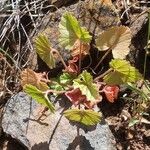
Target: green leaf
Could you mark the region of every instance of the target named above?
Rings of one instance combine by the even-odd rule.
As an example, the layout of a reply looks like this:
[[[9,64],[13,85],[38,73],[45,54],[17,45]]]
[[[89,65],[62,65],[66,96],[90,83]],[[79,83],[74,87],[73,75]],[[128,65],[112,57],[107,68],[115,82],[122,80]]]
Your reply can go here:
[[[28,84],[27,83],[24,87],[24,91],[29,95],[36,101],[41,104],[48,107],[52,113],[53,112],[54,112],[55,109],[53,105],[49,100],[48,97],[46,97],[42,91],[38,90],[35,86]]]
[[[79,39],[81,42],[88,43],[90,42],[92,37],[90,36],[88,31],[85,28],[81,27],[80,26],[80,25],[76,18],[68,12],[64,13],[61,19],[61,21],[59,25],[60,37],[60,44],[67,49],[69,49],[73,46],[77,39]]]
[[[83,124],[88,126],[95,125],[100,122],[101,118],[101,113],[96,112],[92,110],[84,110],[74,109],[71,109],[67,110],[64,112],[64,116],[69,120],[79,122]]]
[[[69,88],[68,85],[72,85],[72,82],[75,77],[74,75],[70,75],[69,73],[63,73],[63,74],[56,78],[51,79],[52,81],[49,85],[50,89],[53,89],[57,91],[62,91],[66,90],[66,92]],[[53,94],[56,95],[58,94]]]
[[[140,120],[138,119],[133,118],[129,121],[129,125],[127,126],[131,127],[140,122]]]
[[[36,38],[35,43],[36,51],[40,57],[50,68],[51,69],[55,68],[55,60],[52,53],[51,52],[51,44],[50,44],[48,39],[45,35],[41,34]]]
[[[86,95],[87,99],[87,100],[92,101],[96,101],[94,100],[100,99],[99,90],[96,84],[94,82],[93,84],[93,79],[91,75],[91,74],[86,71],[83,71],[78,77],[78,78],[73,80],[73,87],[76,88],[74,89],[79,88],[82,93],[82,95]]]
[[[60,83],[63,84],[67,84],[72,83],[72,81],[75,77],[72,75],[68,73],[63,73],[60,77]]]
[[[132,67],[128,61],[119,59],[115,59],[110,62],[110,67],[114,70],[108,74],[104,77],[104,81],[108,84],[113,85],[117,85],[124,84],[128,82],[134,83],[139,80],[142,79],[142,76],[135,67]]]
[[[64,89],[65,88],[61,85],[59,83],[56,79],[55,82],[50,84],[50,89],[52,89],[58,91],[63,91]],[[55,95],[58,95],[54,93],[52,93]]]

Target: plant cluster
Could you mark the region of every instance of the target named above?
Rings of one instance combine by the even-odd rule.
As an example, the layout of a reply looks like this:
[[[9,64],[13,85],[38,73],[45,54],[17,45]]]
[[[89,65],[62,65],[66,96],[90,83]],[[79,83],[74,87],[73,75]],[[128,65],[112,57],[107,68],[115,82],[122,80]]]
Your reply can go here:
[[[64,66],[64,68],[59,76],[54,79],[49,79],[46,73],[37,73],[30,69],[25,69],[21,74],[21,83],[25,92],[31,96],[35,100],[39,103],[49,108],[49,109],[53,114],[55,110],[55,107],[52,101],[48,98],[49,94],[58,95],[65,95],[72,104],[72,105],[68,110],[64,111],[64,116],[70,120],[73,121],[79,122],[85,125],[94,125],[100,122],[101,118],[101,113],[95,110],[97,103],[101,102],[103,98],[101,93],[105,94],[108,101],[113,103],[118,97],[118,93],[120,89],[120,85],[129,83],[130,84],[135,83],[142,78],[141,74],[139,73],[137,69],[131,66],[129,62],[125,60],[126,56],[129,52],[129,47],[131,39],[131,32],[129,28],[124,26],[114,26],[99,34],[95,41],[95,45],[99,51],[105,53],[94,68],[92,68],[93,71],[98,70],[100,65],[107,56],[111,52],[113,57],[109,64],[110,68],[105,72],[101,74],[97,74],[96,77],[93,77],[92,73],[87,71],[83,69],[81,64],[85,57],[85,56],[90,55],[91,50],[91,43],[92,37],[86,28],[80,26],[80,25],[76,18],[70,13],[66,11],[62,16],[61,20],[59,24],[59,29],[60,35],[59,42],[62,47],[70,52],[72,57],[68,62],[64,61],[58,50],[52,48],[51,44],[48,39],[44,34],[39,34],[35,40],[35,44],[36,52],[40,57],[49,67],[51,69],[55,68],[57,59],[61,60],[61,61]]]
[[[150,84],[148,80],[144,80],[143,82],[142,80],[140,87],[137,87],[137,85],[129,83],[128,84],[128,88],[132,90],[136,96],[136,101],[132,98],[129,99],[129,102],[133,102],[132,112],[132,116],[129,121],[129,127],[130,127],[136,124],[143,123],[150,124],[150,120],[149,122],[145,117],[145,116],[149,116],[148,112],[150,107]]]
[[[130,127],[136,124],[143,123],[150,124],[150,120],[149,122],[146,118],[145,120],[145,116],[149,116],[150,102],[150,84],[148,80],[144,79],[145,80],[142,80],[138,83],[140,83],[140,86],[138,86],[135,84],[128,83],[128,85],[127,87],[131,90],[136,94],[137,94],[136,100],[133,100],[133,98],[129,98],[131,103],[132,102],[133,102],[132,115],[129,122],[129,127]],[[150,12],[148,12],[148,22],[147,39],[147,44],[144,49],[145,49],[145,53],[143,73],[144,78],[146,77],[147,66],[147,62],[149,54],[150,42]]]

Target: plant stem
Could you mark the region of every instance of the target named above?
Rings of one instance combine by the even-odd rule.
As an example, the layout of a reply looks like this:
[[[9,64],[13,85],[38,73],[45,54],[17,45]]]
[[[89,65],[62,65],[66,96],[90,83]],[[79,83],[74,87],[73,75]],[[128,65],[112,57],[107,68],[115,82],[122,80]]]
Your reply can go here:
[[[38,121],[41,120],[41,119],[45,114],[45,112],[49,110],[47,109],[49,108],[45,107],[44,108],[41,113],[42,114],[38,117],[37,121],[38,119]]]
[[[62,94],[66,92],[67,91],[61,91],[51,90],[52,89],[48,90],[45,92],[44,92],[47,96],[49,93]]]
[[[150,33],[150,13],[148,11],[148,29],[147,42],[146,50],[144,62],[144,71],[143,75],[144,73],[144,77],[145,79],[146,71],[147,60],[148,52],[148,45]]]
[[[109,48],[102,58],[100,60],[94,69],[94,72],[102,62],[111,51],[111,48]]]
[[[102,78],[106,75],[112,71],[114,70],[111,68],[109,69],[105,72],[94,79],[94,81],[97,81]]]
[[[65,62],[60,54],[56,49],[52,49],[52,53],[56,53],[57,55],[60,59],[65,68],[66,70],[67,68],[67,66]]]

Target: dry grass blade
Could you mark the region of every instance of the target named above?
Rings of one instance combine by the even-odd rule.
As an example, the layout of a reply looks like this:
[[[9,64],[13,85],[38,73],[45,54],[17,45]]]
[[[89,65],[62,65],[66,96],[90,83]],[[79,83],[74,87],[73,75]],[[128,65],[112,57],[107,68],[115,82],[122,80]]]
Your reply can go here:
[[[8,95],[8,97],[12,94],[16,92],[19,88],[20,83],[19,82],[19,75],[21,68],[23,68],[27,66],[31,60],[28,56],[32,53],[33,53],[33,48],[32,44],[31,39],[37,31],[37,27],[41,25],[41,19],[44,15],[43,8],[44,10],[44,3],[49,1],[47,0],[36,0],[30,1],[24,0],[26,1],[18,0],[12,0],[10,1],[6,1],[4,4],[2,1],[0,8],[0,41],[1,45],[0,50],[4,56],[5,60],[3,59],[0,63],[0,78],[2,79],[2,83],[0,83],[0,87],[2,85],[3,89],[1,91],[0,96],[5,97],[3,96]],[[52,7],[51,5],[47,5],[47,7]]]

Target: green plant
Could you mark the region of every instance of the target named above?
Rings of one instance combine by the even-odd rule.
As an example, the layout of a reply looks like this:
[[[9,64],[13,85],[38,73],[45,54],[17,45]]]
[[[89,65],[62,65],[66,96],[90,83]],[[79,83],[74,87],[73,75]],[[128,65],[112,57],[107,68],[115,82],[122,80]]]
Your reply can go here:
[[[136,100],[133,100],[134,103],[132,112],[132,116],[129,122],[129,127],[130,127],[138,123],[146,123],[150,124],[150,122],[144,118],[145,115],[148,116],[150,115],[147,113],[150,107],[150,84],[147,80],[143,80],[145,81],[142,81],[142,83],[141,87],[138,87],[134,84],[128,83],[128,88],[132,90],[133,92],[137,94],[137,96]]]
[[[149,81],[145,79],[141,81],[141,87],[137,87],[136,84],[134,84],[128,83],[127,86],[130,90],[131,89],[135,94],[136,92],[137,96],[136,100],[131,99],[133,102],[134,103],[132,112],[132,116],[129,122],[129,127],[134,126],[136,124],[143,123],[141,122],[150,124],[150,121],[149,121],[144,118],[145,114],[146,116],[148,115],[149,117],[149,114],[147,113],[150,107],[150,85]],[[150,44],[150,12],[148,11],[145,12],[148,13],[148,27],[147,40],[147,44],[145,48],[145,52],[144,65],[144,70],[143,74],[144,78],[146,77],[147,57],[148,59]]]
[[[143,77],[141,75],[134,67],[132,67],[128,61],[124,60],[125,56],[128,54],[129,50],[128,46],[129,46],[131,38],[130,29],[123,26],[113,27],[107,30],[100,34],[96,40],[96,46],[99,51],[106,51],[103,57],[99,59],[98,64],[92,70],[98,70],[99,65],[103,62],[104,58],[110,53],[112,53],[114,59],[111,60],[109,64],[110,68],[105,72],[101,74],[97,74],[97,76],[93,78],[92,72],[88,72],[87,70],[83,70],[81,63],[84,59],[85,55],[90,55],[90,46],[92,37],[89,33],[85,28],[80,26],[76,18],[70,13],[66,12],[62,17],[59,25],[60,37],[59,41],[62,47],[70,52],[73,58],[66,62],[64,61],[58,50],[52,48],[46,36],[41,34],[36,38],[35,43],[36,51],[43,61],[45,61],[49,67],[51,69],[55,68],[55,60],[59,58],[64,66],[63,73],[54,79],[48,79],[46,73],[37,73],[29,69],[25,69],[21,74],[21,80],[24,91],[28,94],[34,99],[38,102],[49,108],[51,112],[54,112],[54,105],[51,100],[47,99],[49,94],[54,94],[55,96],[64,94],[72,103],[75,108],[70,107],[68,110],[64,111],[65,117],[72,121],[76,121],[81,123],[85,125],[94,125],[100,122],[101,118],[101,113],[94,110],[97,104],[97,103],[101,102],[102,98],[101,92],[104,92],[109,101],[113,102],[117,99],[119,90],[119,86],[128,82],[134,83]],[[125,47],[122,49],[122,45]]]

